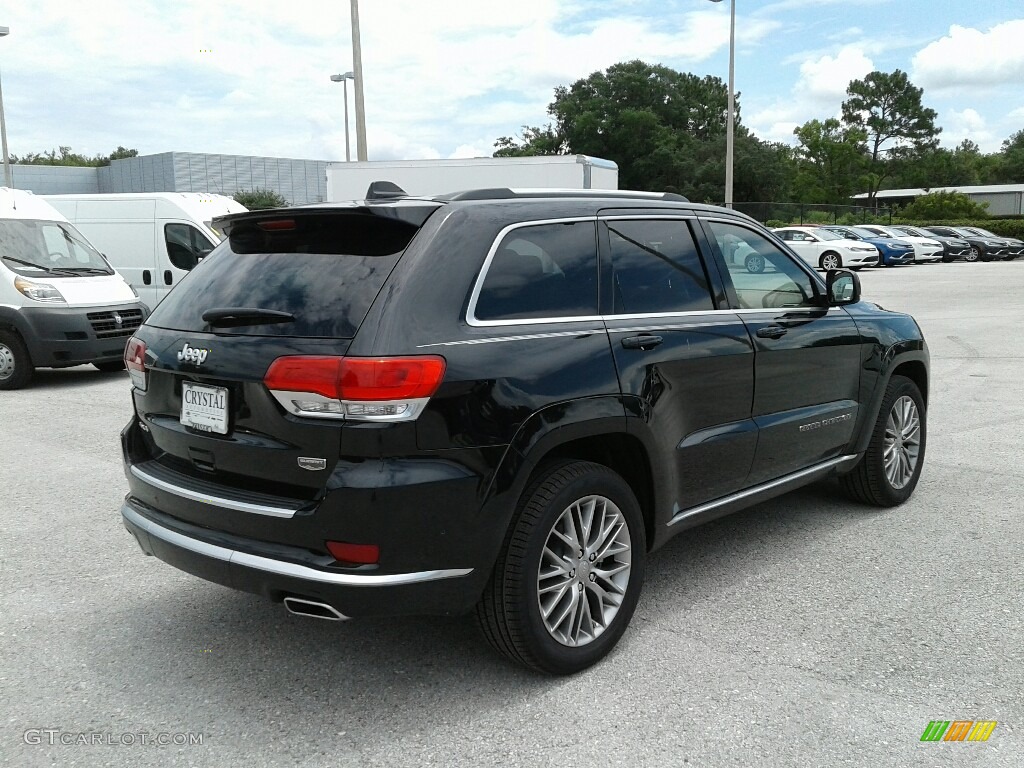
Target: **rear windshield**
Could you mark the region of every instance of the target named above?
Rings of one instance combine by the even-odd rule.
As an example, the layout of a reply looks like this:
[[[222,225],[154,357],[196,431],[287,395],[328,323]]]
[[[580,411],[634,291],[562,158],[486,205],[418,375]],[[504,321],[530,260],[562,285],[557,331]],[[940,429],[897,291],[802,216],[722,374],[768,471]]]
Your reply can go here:
[[[149,325],[183,331],[249,335],[352,338],[373,301],[418,228],[414,223],[370,214],[305,214],[289,218],[266,218],[233,222],[227,238],[166,296],[151,316]],[[202,317],[207,310],[241,307],[291,313],[294,321],[212,328]]]

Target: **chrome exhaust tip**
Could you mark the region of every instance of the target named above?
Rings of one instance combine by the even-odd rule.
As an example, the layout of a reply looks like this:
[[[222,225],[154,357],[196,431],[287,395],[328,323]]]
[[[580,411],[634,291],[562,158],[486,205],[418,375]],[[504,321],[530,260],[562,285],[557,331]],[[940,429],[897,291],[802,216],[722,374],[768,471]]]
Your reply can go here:
[[[333,621],[343,621],[349,618],[338,611],[333,607],[325,603],[293,597],[286,597],[283,601],[288,611],[293,614],[311,618],[315,618]]]

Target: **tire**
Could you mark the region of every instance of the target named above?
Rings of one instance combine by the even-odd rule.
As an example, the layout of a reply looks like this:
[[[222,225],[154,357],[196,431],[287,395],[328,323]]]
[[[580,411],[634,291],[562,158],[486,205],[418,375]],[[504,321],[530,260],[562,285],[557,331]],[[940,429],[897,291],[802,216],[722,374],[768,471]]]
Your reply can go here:
[[[986,254],[977,246],[971,246],[971,253],[965,257],[966,260],[972,262],[982,261],[987,262],[992,260],[992,258]]]
[[[758,274],[764,272],[765,266],[765,261],[762,256],[755,254],[749,254],[745,260],[745,267],[749,273]]]
[[[544,469],[524,492],[489,581],[475,612],[479,627],[491,646],[510,659],[540,672],[557,675],[573,674],[594,664],[610,652],[627,628],[641,592],[646,563],[646,538],[643,518],[634,494],[622,478],[606,466],[582,461],[556,463]],[[579,559],[576,548],[560,535],[566,532],[578,542],[582,518],[588,509],[595,517],[602,509],[604,521],[616,514],[620,524],[607,529],[604,538],[590,533],[585,550],[595,549],[589,558]],[[591,620],[585,632],[586,621],[599,606],[604,610],[605,627]],[[600,551],[607,551],[610,542],[626,548],[593,561]],[[617,607],[603,602],[602,593],[620,601]],[[542,615],[542,601],[549,610],[549,622]],[[541,565],[552,566],[542,578]],[[598,575],[598,568],[616,581]],[[571,645],[574,633],[578,645]]]
[[[836,252],[825,252],[820,258],[819,263],[820,268],[825,271],[842,268],[842,259]]]
[[[908,378],[896,375],[892,377],[887,387],[867,451],[853,470],[840,478],[841,487],[853,498],[866,504],[883,507],[897,506],[909,499],[918,483],[924,463],[927,433],[926,409],[922,395],[916,384]],[[911,433],[908,426],[903,427],[901,438],[892,437],[891,423],[898,427],[909,412],[917,416],[917,430]],[[908,459],[906,463],[899,462],[890,468],[886,466],[887,442],[897,457],[901,454]],[[916,445],[908,438],[915,437]]]
[[[111,373],[125,370],[125,364],[123,360],[112,361],[94,362],[93,366],[102,372]]]
[[[11,331],[0,330],[0,390],[11,390],[26,387],[31,381],[34,370],[27,348],[19,335]]]

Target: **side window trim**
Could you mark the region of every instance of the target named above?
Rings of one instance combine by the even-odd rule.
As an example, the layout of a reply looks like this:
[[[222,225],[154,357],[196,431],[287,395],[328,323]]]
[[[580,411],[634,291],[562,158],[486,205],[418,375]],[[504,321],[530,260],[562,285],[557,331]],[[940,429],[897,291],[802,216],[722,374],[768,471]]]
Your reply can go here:
[[[597,218],[594,214],[589,216],[569,217],[518,222],[505,226],[497,235],[489,248],[471,291],[466,312],[466,323],[473,327],[492,327],[516,325],[531,325],[587,321],[591,322],[602,319],[600,315],[571,316],[482,320],[476,317],[477,304],[486,278],[499,247],[508,234],[521,228],[558,224],[593,222],[596,230]],[[599,270],[597,255],[597,241],[595,237],[594,249],[595,261],[595,269]],[[598,271],[598,297],[600,293],[600,275]]]

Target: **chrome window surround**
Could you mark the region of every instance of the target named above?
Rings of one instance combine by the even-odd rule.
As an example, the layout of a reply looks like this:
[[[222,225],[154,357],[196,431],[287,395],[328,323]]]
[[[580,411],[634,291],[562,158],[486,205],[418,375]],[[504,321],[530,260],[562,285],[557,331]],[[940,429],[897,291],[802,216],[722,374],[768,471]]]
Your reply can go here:
[[[625,220],[663,220],[696,221],[695,215],[667,212],[663,214],[640,214],[634,215],[622,214],[575,217],[526,221],[508,225],[499,232],[489,249],[471,293],[466,316],[466,323],[473,327],[496,327],[516,325],[558,324],[576,322],[587,322],[629,319],[640,319],[699,315],[722,311],[733,311],[728,309],[719,310],[713,309],[673,312],[572,316],[487,320],[479,320],[475,315],[477,303],[488,271],[499,246],[507,234],[520,228],[562,223],[593,222]],[[485,343],[492,340],[485,339],[478,342],[471,340],[465,343]],[[446,342],[441,344],[424,346],[437,346],[450,344]]]
[[[599,315],[546,318],[531,318],[488,320],[477,319],[475,312],[484,281],[500,244],[508,234],[518,229],[555,224],[592,222],[596,225],[598,216],[583,216],[518,222],[504,227],[498,234],[490,247],[473,287],[467,310],[466,321],[468,325],[475,327],[487,327],[517,325],[532,325],[553,322],[561,323],[568,322],[596,321],[601,319]],[[597,258],[598,252],[595,242],[594,255],[595,259],[594,268],[598,268]]]
[[[161,526],[143,516],[126,504],[121,508],[123,518],[151,536],[173,545],[201,555],[229,563],[283,576],[334,585],[358,587],[390,586],[410,584],[464,576],[472,572],[473,568],[447,569],[382,575],[333,573],[293,563],[241,552],[193,538]]]

